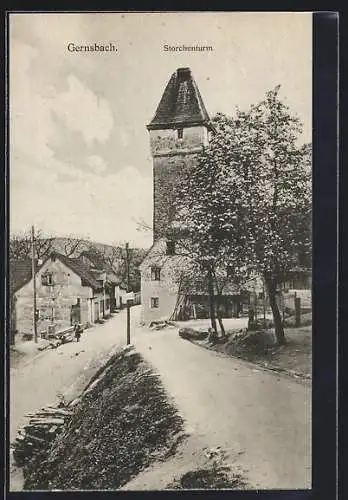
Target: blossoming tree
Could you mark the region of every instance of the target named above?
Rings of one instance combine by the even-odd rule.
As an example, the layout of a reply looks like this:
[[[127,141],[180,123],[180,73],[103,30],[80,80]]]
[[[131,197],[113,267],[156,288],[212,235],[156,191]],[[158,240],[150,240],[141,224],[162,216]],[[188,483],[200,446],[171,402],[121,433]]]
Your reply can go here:
[[[214,294],[213,280],[226,268],[233,269],[232,277],[240,283],[253,273],[262,276],[267,290],[274,321],[277,344],[285,343],[284,330],[276,298],[278,285],[284,280],[286,275],[298,262],[299,254],[311,254],[310,218],[311,210],[311,146],[300,142],[302,130],[301,122],[280,99],[279,86],[268,92],[259,104],[251,106],[247,112],[237,111],[234,118],[219,113],[214,119],[216,131],[209,145],[200,156],[197,163],[186,172],[179,188],[180,195],[177,199],[177,212],[181,227],[185,227],[185,241],[198,261],[206,265],[210,294]]]

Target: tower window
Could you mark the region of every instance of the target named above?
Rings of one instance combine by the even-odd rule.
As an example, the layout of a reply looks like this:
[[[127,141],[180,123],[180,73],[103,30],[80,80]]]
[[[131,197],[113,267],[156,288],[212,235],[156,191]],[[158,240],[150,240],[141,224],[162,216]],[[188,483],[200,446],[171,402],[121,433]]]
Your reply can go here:
[[[151,267],[151,280],[154,281],[159,281],[160,279],[160,268],[158,267]]]
[[[180,127],[177,131],[178,139],[183,139],[183,129],[181,128]]]
[[[168,240],[166,243],[166,255],[168,255],[170,256],[175,254],[175,241],[171,240]]]
[[[158,308],[159,306],[159,298],[157,297],[151,297],[151,308]]]

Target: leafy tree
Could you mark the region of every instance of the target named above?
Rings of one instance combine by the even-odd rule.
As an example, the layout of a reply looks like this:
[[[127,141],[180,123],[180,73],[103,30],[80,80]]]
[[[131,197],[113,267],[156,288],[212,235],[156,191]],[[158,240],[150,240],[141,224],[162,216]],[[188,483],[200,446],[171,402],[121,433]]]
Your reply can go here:
[[[253,273],[263,276],[273,314],[277,343],[285,343],[284,331],[276,298],[278,286],[285,276],[298,261],[298,254],[311,254],[311,238],[308,224],[311,211],[311,145],[301,145],[299,141],[302,130],[301,122],[279,98],[279,86],[267,93],[265,99],[245,112],[238,110],[234,119],[219,113],[214,120],[217,132],[201,155],[180,184],[177,211],[177,218],[185,232],[193,254],[201,261],[206,262],[207,276],[214,276],[217,270],[230,266],[240,283]],[[210,295],[213,295],[212,280],[210,279]]]
[[[143,259],[146,252],[145,250],[137,248],[129,248],[129,271],[127,269],[127,258],[125,246],[120,244],[110,245],[97,245],[90,242],[89,251],[102,262],[106,263],[109,267],[119,278],[126,285],[128,278],[128,272],[129,272],[129,283],[132,290],[136,292],[140,290],[140,274],[138,268]]]
[[[218,223],[215,219],[215,201],[211,194],[214,190],[214,186],[218,180],[217,169],[210,169],[208,163],[202,163],[195,166],[182,177],[183,181],[178,188],[180,194],[178,198],[176,219],[165,235],[168,238],[176,241],[176,255],[184,256],[186,260],[179,265],[180,270],[178,274],[179,294],[192,294],[192,287],[207,293],[209,305],[209,313],[213,330],[218,333],[217,322],[218,322],[221,334],[225,336],[225,330],[220,309],[222,296],[227,285],[233,284],[239,284],[246,279],[246,269],[241,258],[241,248],[237,251],[237,240],[235,239],[234,253],[229,251],[231,240],[227,244],[221,240],[222,233],[216,230]]]
[[[140,274],[139,267],[145,256],[146,250],[139,248],[129,248],[129,279],[130,289],[136,292],[140,290],[141,283],[140,282]],[[121,270],[121,274],[122,278],[125,283],[127,282],[127,269],[126,254],[125,249],[121,246],[122,259]]]

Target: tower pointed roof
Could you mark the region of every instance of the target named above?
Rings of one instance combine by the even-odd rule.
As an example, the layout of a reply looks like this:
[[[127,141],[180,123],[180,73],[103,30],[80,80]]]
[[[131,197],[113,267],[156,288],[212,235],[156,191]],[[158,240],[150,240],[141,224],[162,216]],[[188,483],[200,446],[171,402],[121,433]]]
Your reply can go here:
[[[172,128],[199,125],[204,125],[212,129],[211,122],[196,83],[192,75],[190,68],[178,68],[172,75],[165,89],[153,119],[147,126],[148,130]]]

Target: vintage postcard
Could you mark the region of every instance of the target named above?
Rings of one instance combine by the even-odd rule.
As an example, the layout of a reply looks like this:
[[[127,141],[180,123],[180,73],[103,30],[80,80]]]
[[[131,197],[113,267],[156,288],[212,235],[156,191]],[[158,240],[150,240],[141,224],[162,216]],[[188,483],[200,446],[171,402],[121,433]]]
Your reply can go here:
[[[11,13],[9,17],[9,143],[10,238],[9,245],[10,361],[9,447],[10,491],[129,490],[229,490],[312,489],[312,41],[312,14],[291,12],[61,13]]]

